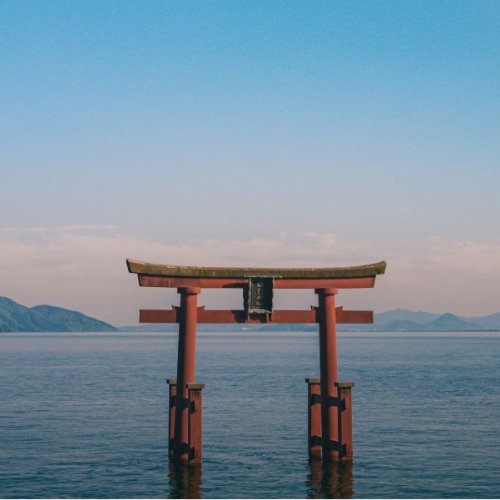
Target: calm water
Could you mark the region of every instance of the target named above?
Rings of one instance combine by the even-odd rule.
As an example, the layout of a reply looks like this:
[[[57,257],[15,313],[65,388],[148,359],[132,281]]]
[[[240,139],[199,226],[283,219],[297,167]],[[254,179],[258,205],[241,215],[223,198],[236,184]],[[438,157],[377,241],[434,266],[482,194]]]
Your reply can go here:
[[[353,398],[355,460],[352,467],[324,469],[306,459],[307,406],[305,377],[318,376],[318,345],[314,333],[249,333],[200,334],[198,349],[198,381],[204,382],[204,460],[202,468],[190,471],[170,469],[167,457],[167,377],[175,376],[177,338],[171,334],[0,334],[0,497],[241,497],[421,497],[500,497],[500,334],[339,334],[340,378],[354,381]]]

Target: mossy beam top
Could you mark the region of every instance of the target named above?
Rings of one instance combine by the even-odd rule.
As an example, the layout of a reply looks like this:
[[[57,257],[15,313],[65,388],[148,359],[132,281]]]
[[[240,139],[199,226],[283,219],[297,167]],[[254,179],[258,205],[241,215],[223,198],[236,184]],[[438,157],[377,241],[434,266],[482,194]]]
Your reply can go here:
[[[382,261],[375,263],[356,266],[315,268],[258,268],[236,267],[212,267],[178,266],[173,265],[149,263],[127,258],[127,266],[130,273],[152,276],[192,278],[237,278],[264,277],[279,279],[318,279],[351,278],[369,277],[385,273],[386,262]]]

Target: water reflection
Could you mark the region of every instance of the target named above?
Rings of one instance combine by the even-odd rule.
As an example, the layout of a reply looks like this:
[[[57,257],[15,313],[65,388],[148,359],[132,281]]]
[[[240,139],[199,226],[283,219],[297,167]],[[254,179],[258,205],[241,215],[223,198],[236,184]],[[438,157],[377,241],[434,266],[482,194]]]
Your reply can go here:
[[[306,483],[308,494],[308,498],[322,499],[323,498],[352,498],[354,493],[353,486],[352,463],[339,464],[337,463],[324,463],[320,460],[311,460],[309,463],[309,472]]]
[[[170,460],[169,467],[170,498],[201,498],[201,488],[202,468],[201,464],[197,465],[188,465]]]

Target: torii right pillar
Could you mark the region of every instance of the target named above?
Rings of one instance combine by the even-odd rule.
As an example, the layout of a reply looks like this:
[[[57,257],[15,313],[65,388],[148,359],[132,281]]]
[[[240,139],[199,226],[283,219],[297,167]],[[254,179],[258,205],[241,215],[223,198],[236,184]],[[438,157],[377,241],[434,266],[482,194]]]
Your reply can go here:
[[[337,344],[336,335],[336,308],[335,297],[338,291],[334,288],[323,288],[315,290],[318,296],[319,339],[320,357],[320,379],[307,379],[309,387],[309,452],[312,458],[320,455],[324,461],[333,461],[344,462],[352,460],[352,405],[351,394],[352,382],[338,382]]]

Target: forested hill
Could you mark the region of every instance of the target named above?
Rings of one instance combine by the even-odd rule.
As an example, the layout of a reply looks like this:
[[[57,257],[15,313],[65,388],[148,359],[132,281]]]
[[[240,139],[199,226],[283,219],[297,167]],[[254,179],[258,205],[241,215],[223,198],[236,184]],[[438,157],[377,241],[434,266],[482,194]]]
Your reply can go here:
[[[6,297],[0,297],[0,332],[59,332],[100,331],[113,331],[117,329],[114,326],[83,314],[79,312],[48,305],[41,305],[30,308],[24,306]]]

